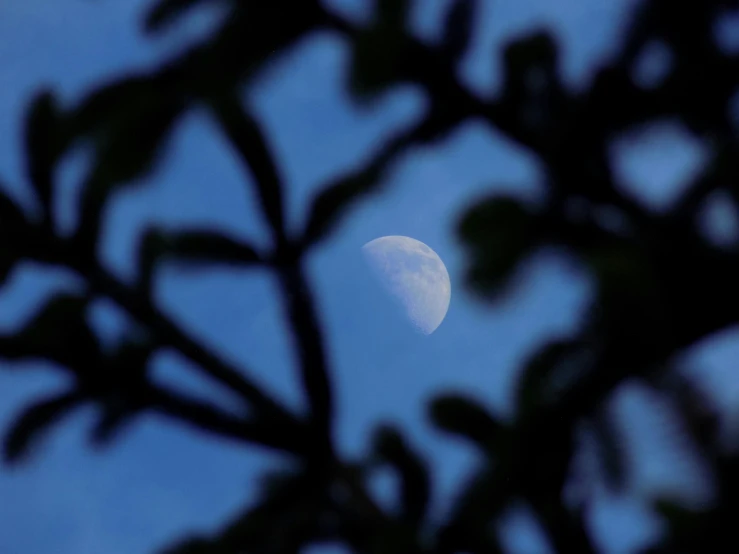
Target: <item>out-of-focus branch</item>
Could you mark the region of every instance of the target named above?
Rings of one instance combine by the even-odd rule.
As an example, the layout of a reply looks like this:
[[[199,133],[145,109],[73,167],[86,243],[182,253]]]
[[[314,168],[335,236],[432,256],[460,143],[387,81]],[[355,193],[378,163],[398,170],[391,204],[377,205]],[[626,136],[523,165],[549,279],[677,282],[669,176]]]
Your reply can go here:
[[[212,111],[225,134],[237,152],[246,169],[251,173],[260,201],[261,208],[266,217],[278,246],[285,240],[285,231],[283,189],[282,179],[267,143],[267,139],[258,122],[249,111],[244,109],[238,96],[233,92],[214,99],[210,104]]]
[[[307,434],[288,429],[280,429],[274,421],[257,418],[238,418],[208,403],[185,396],[181,393],[174,393],[158,386],[150,386],[146,392],[145,398],[149,409],[163,414],[175,420],[184,422],[195,428],[228,438],[260,444],[292,454],[306,452],[310,446]]]
[[[523,125],[516,112],[503,100],[492,100],[484,99],[463,85],[454,72],[454,67],[449,64],[442,50],[434,46],[427,45],[409,35],[403,54],[406,58],[405,64],[409,69],[412,81],[420,85],[428,92],[432,106],[437,106],[450,130],[469,118],[482,118],[510,139],[538,156],[542,156],[545,162],[557,162],[568,140],[575,137],[578,131],[575,125],[579,122],[585,124],[592,119],[587,105],[583,104],[567,119],[572,120],[571,137],[560,135],[550,137]],[[590,188],[599,190],[607,201],[641,222],[646,220],[644,210],[635,202],[622,194],[611,180],[610,172],[607,167],[598,177],[599,182],[593,182],[592,175],[580,180],[590,180]],[[321,18],[322,25],[356,41],[364,29],[325,9]],[[659,103],[646,92],[639,94],[636,100],[651,106]],[[557,167],[552,167],[553,175],[557,175]],[[601,161],[607,165],[607,160]]]
[[[193,339],[157,309],[145,295],[123,284],[73,244],[55,237],[46,237],[56,262],[67,265],[78,271],[88,280],[93,290],[112,299],[140,323],[148,327],[154,339],[164,346],[172,347],[186,357],[194,362],[203,373],[218,383],[233,391],[248,403],[254,417],[273,422],[276,429],[288,430],[299,435],[306,426],[294,415],[289,412],[252,382],[238,369],[223,360]]]
[[[331,435],[332,431],[333,403],[327,358],[313,299],[306,280],[298,252],[289,239],[286,232],[282,197],[284,186],[266,139],[255,120],[242,105],[235,95],[217,98],[211,104],[215,117],[235,148],[245,166],[251,173],[261,200],[262,208],[270,224],[275,246],[273,265],[279,276],[288,316],[297,346],[301,367],[300,373],[310,408],[310,416],[318,441],[317,450],[324,454],[333,450]]]

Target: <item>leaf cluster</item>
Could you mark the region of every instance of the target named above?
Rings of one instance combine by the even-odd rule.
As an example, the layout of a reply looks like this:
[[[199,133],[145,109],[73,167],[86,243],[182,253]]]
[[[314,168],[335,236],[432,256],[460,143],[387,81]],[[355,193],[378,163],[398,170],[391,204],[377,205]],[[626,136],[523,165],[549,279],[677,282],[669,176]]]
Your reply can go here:
[[[80,405],[93,404],[99,416],[90,436],[95,444],[106,444],[133,419],[155,411],[183,424],[251,446],[277,449],[294,462],[293,471],[266,476],[262,492],[243,513],[211,535],[192,537],[165,550],[169,554],[297,553],[308,544],[337,540],[358,552],[502,553],[494,525],[514,502],[526,502],[540,522],[554,551],[571,554],[598,552],[584,519],[587,504],[569,505],[562,499],[577,449],[576,432],[584,423],[592,429],[609,486],[620,491],[628,484],[628,465],[618,426],[605,407],[617,386],[637,378],[671,401],[719,484],[716,503],[694,512],[666,498],[651,498],[667,529],[649,553],[739,552],[732,521],[739,508],[739,462],[718,440],[716,410],[680,372],[675,361],[686,348],[739,321],[739,251],[736,244],[718,247],[702,236],[699,217],[710,195],[723,191],[735,212],[739,209],[739,141],[731,104],[739,90],[739,55],[723,50],[713,34],[717,21],[739,10],[733,0],[643,0],[636,8],[615,52],[583,90],[570,90],[561,79],[558,40],[544,28],[511,39],[502,51],[502,86],[494,98],[475,95],[458,79],[458,69],[469,49],[480,2],[471,0],[452,1],[438,42],[428,44],[414,36],[409,26],[410,0],[375,0],[370,22],[355,25],[314,0],[221,0],[229,14],[212,35],[155,68],[111,80],[67,107],[48,89],[29,100],[25,120],[26,176],[38,206],[31,214],[0,192],[0,283],[24,260],[72,269],[85,285],[51,298],[21,331],[0,336],[0,357],[11,362],[46,358],[71,377],[69,388],[30,403],[7,430],[2,448],[7,462],[21,462],[45,432]],[[484,463],[467,479],[442,523],[428,520],[433,487],[428,463],[401,430],[386,424],[375,430],[366,459],[343,460],[334,445],[335,405],[327,347],[304,262],[306,254],[336,231],[358,200],[379,190],[389,169],[411,150],[440,140],[474,117],[533,154],[546,172],[545,192],[535,204],[513,196],[490,195],[460,215],[457,235],[467,254],[467,282],[479,298],[494,302],[505,294],[523,266],[538,252],[553,247],[589,273],[595,286],[586,326],[577,333],[540,346],[519,369],[513,419],[504,422],[479,400],[447,393],[429,401],[428,418],[437,429],[475,445]],[[410,82],[425,92],[429,108],[422,120],[387,140],[361,166],[328,182],[306,208],[305,226],[296,230],[286,219],[284,176],[270,148],[268,130],[241,99],[271,61],[313,33],[327,31],[340,35],[352,49],[346,88],[359,105],[368,105],[393,88]],[[195,108],[205,109],[242,163],[246,181],[252,183],[272,242],[267,250],[209,228],[146,228],[140,237],[137,281],[128,284],[102,266],[98,245],[106,211],[118,191],[137,184],[158,166],[181,117]],[[307,413],[294,413],[259,387],[247,367],[235,367],[194,339],[159,310],[151,290],[157,272],[165,262],[192,265],[220,264],[267,269],[277,275],[298,359],[296,374],[307,399]],[[621,135],[667,119],[677,122],[710,150],[709,160],[668,209],[657,213],[627,194],[611,164],[610,147]],[[235,411],[152,380],[148,368],[152,356],[164,348],[179,350],[206,377],[239,395],[243,409]],[[83,178],[78,225],[70,237],[60,234],[54,211],[57,167],[66,155],[83,145],[92,148],[92,162]],[[136,324],[115,348],[103,347],[89,325],[89,305],[102,296],[118,304]],[[157,0],[143,20],[146,33],[164,33],[208,0]],[[673,53],[673,64],[658,83],[642,87],[634,77],[641,55],[657,40]],[[399,509],[389,513],[374,502],[368,484],[377,468],[390,468],[399,478]]]

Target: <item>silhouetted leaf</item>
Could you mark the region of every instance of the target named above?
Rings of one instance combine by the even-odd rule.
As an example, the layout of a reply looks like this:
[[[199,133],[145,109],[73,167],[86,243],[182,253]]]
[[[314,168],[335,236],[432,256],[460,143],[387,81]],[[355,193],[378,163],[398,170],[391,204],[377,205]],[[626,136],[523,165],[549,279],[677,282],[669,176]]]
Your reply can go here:
[[[472,36],[472,26],[475,20],[475,15],[479,13],[479,2],[476,0],[454,0],[446,15],[441,45],[442,50],[445,56],[453,63],[457,63],[467,50]]]
[[[375,0],[376,20],[380,26],[400,30],[405,30],[410,13],[411,4],[411,0]]]
[[[589,267],[597,278],[603,301],[607,304],[611,301],[616,303],[624,299],[625,293],[629,295],[635,294],[643,298],[648,297],[655,279],[648,259],[637,247],[630,245],[605,245],[601,248],[594,249],[585,259]]]
[[[222,129],[253,176],[263,212],[275,236],[282,238],[285,231],[282,180],[265,136],[258,122],[241,104],[238,98],[232,95],[225,95],[212,101],[211,106]]]
[[[53,360],[74,370],[87,370],[97,362],[99,350],[96,337],[90,329],[85,318],[85,312],[88,301],[87,297],[66,293],[60,293],[50,299],[37,315],[17,334],[0,337],[0,357],[11,360],[42,358]]]
[[[29,232],[29,225],[22,210],[12,198],[6,195],[7,186],[0,180],[0,287],[4,284],[16,266],[18,262],[24,259],[34,258],[39,259],[48,253],[40,249],[38,243],[34,240]]]
[[[54,396],[34,403],[29,407],[25,409],[12,425],[4,440],[4,455],[7,462],[18,462],[28,455],[32,446],[48,429],[52,425],[70,412],[81,403],[82,399],[76,392],[69,392]]]
[[[200,230],[192,230],[173,234],[168,241],[168,254],[179,260],[206,262],[214,262],[232,265],[250,265],[260,261],[260,257],[252,247],[243,242],[214,231]]]
[[[89,252],[94,252],[99,237],[101,221],[109,199],[118,188],[150,171],[160,156],[163,146],[184,106],[184,99],[172,90],[166,81],[149,78],[127,79],[90,96],[72,115],[71,126],[86,138],[92,139],[95,147],[94,162],[83,187],[79,226],[76,235],[79,242],[86,245]]]
[[[322,498],[318,493],[320,483],[306,478],[305,473],[287,477],[280,487],[271,487],[268,495],[260,499],[258,503],[244,512],[210,539],[214,548],[213,552],[228,554],[238,554],[242,552],[269,552],[290,554],[299,552],[301,546],[312,540],[319,533],[321,516],[323,512]]]
[[[458,226],[458,233],[470,253],[470,260],[467,271],[467,278],[473,289],[487,296],[496,296],[508,281],[518,266],[538,245],[537,240],[538,236],[536,221],[532,213],[518,200],[505,197],[498,197],[478,203],[465,214]]]
[[[504,432],[503,426],[482,406],[472,399],[464,396],[450,394],[436,398],[432,401],[430,409],[430,416],[433,423],[439,428],[447,432],[464,437],[472,441],[486,451],[493,451]]]
[[[420,456],[410,449],[398,431],[392,427],[384,426],[378,429],[375,434],[373,451],[382,459],[393,466],[398,472],[400,476],[402,489],[401,498],[402,516],[404,520],[415,526],[420,525],[425,515],[430,496],[430,481],[426,465]]]
[[[147,12],[144,23],[144,29],[148,32],[158,32],[163,30],[171,25],[178,19],[182,17],[188,12],[200,4],[210,3],[214,0],[160,0]]]
[[[736,142],[737,57],[717,32],[738,1],[678,2],[643,0],[625,38],[593,72],[595,76],[566,91],[558,74],[558,47],[551,33],[539,31],[518,37],[504,49],[501,91],[493,97],[474,92],[452,72],[468,51],[476,18],[472,0],[451,0],[438,46],[429,46],[410,32],[410,0],[376,0],[370,22],[350,22],[319,0],[240,1],[220,28],[204,40],[140,74],[100,87],[62,118],[49,95],[40,96],[27,116],[28,173],[44,206],[52,203],[52,170],[61,150],[54,131],[61,118],[74,140],[92,146],[92,167],[83,189],[81,220],[75,241],[53,236],[0,193],[0,280],[19,259],[38,259],[70,266],[99,293],[110,294],[166,344],[192,356],[197,365],[255,402],[253,418],[241,419],[213,405],[147,383],[148,344],[130,345],[112,356],[101,351],[85,320],[85,299],[53,300],[21,333],[0,337],[0,355],[10,359],[46,357],[73,368],[81,396],[95,403],[100,417],[93,436],[110,439],[149,398],[155,410],[198,428],[310,458],[310,475],[281,475],[258,501],[222,530],[180,545],[180,554],[298,554],[316,539],[340,540],[357,552],[412,554],[417,552],[498,554],[493,526],[512,499],[523,497],[534,508],[553,552],[594,553],[580,516],[562,506],[562,488],[571,465],[574,426],[592,414],[628,375],[664,373],[672,358],[700,340],[736,324],[739,305],[732,290],[739,278],[735,249],[707,249],[694,226],[700,198],[724,188],[736,194],[739,170]],[[540,243],[554,242],[581,256],[594,278],[596,294],[581,334],[585,340],[550,344],[528,363],[517,385],[516,423],[503,426],[484,407],[455,395],[436,400],[431,410],[437,426],[473,441],[490,454],[453,504],[448,524],[422,532],[407,519],[419,520],[428,492],[418,479],[420,462],[393,430],[383,430],[376,449],[414,485],[404,495],[412,517],[397,521],[363,497],[341,459],[311,457],[315,436],[258,390],[180,331],[142,297],[101,270],[96,246],[109,200],[124,183],[139,181],[153,168],[179,114],[198,102],[212,102],[224,130],[255,179],[263,210],[276,238],[276,264],[294,326],[310,406],[308,419],[332,421],[328,363],[324,363],[320,329],[313,316],[310,291],[299,270],[303,247],[327,236],[350,205],[377,184],[379,172],[415,144],[426,146],[472,119],[526,150],[538,163],[547,192],[541,213],[509,197],[485,202],[469,211],[458,230],[471,255],[468,276],[478,293],[497,294]],[[410,81],[425,98],[424,124],[409,141],[384,143],[383,161],[323,191],[315,200],[304,231],[293,243],[284,220],[280,170],[254,115],[243,112],[239,96],[269,62],[304,36],[317,32],[337,34],[351,42],[350,91],[359,102],[375,100],[392,87]],[[620,188],[621,173],[609,167],[615,131],[628,131],[667,117],[686,125],[707,153],[702,187],[687,183],[682,212],[642,209]],[[656,507],[669,523],[660,553],[737,552],[734,524],[739,508],[739,462],[720,453],[716,412],[672,390],[716,478],[715,503],[701,514],[661,500]],[[220,236],[198,236],[177,248],[180,235],[149,232],[139,253],[140,287],[148,289],[156,261],[164,255],[193,262],[255,263],[257,255]],[[631,75],[637,55],[656,40],[672,54],[672,67],[662,83],[645,91]],[[152,0],[146,23],[148,30],[160,30],[204,0]],[[25,420],[43,423],[20,444],[43,432],[48,406],[35,406]],[[610,232],[604,208],[628,220],[628,233]],[[587,213],[575,224],[569,214],[573,194],[583,195]],[[612,430],[604,429],[605,462],[618,461]],[[339,501],[325,489],[339,481],[350,482]],[[549,401],[563,390],[569,393],[562,403]]]
[[[600,464],[604,471],[606,485],[614,492],[622,490],[626,483],[626,470],[627,454],[624,443],[617,425],[612,415],[608,411],[606,406],[600,406],[592,419],[593,429],[597,442]]]
[[[220,554],[225,551],[216,548],[209,539],[197,538],[189,538],[181,542],[174,546],[169,547],[161,551],[160,554]]]
[[[368,550],[369,554],[421,554],[423,551],[419,544],[418,536],[415,529],[411,526],[406,525],[402,523],[392,523],[394,524],[385,525],[376,530],[372,537]]]
[[[504,49],[504,69],[506,86],[505,95],[510,98],[516,97],[522,100],[546,91],[548,87],[555,84],[557,58],[558,54],[555,40],[548,32],[539,31],[521,39],[515,40]]]
[[[378,186],[379,171],[374,170],[354,174],[322,190],[312,201],[303,238],[306,244],[316,243],[326,237],[336,226],[345,212],[349,209],[363,196]]]
[[[557,377],[561,380],[570,377],[569,373],[578,368],[574,367],[580,360],[576,357],[582,348],[582,344],[575,340],[558,340],[549,343],[538,351],[525,365],[516,385],[516,408],[519,414],[524,414],[537,407],[547,404],[551,401],[557,385]]]
[[[24,239],[17,228],[13,228],[6,221],[2,221],[2,217],[0,214],[0,287],[4,284],[23,254]]]
[[[166,254],[170,245],[170,239],[165,231],[155,228],[149,227],[144,232],[141,239],[138,251],[138,287],[148,295],[151,293],[152,282],[157,264]]]
[[[251,246],[242,241],[238,240],[216,231],[204,229],[193,229],[176,232],[167,232],[149,227],[143,236],[139,250],[139,286],[144,290],[148,291],[156,264],[164,259],[171,260],[178,263],[198,264],[213,263],[235,266],[245,266],[261,263],[261,257]]]
[[[65,143],[62,116],[55,97],[48,91],[43,91],[35,96],[31,103],[26,115],[25,126],[25,142],[27,161],[27,172],[30,180],[44,209],[47,214],[51,207],[52,199],[53,175],[57,162],[63,151]]]
[[[703,522],[704,518],[702,513],[682,506],[675,502],[668,499],[659,498],[653,502],[654,510],[665,519],[668,524],[673,530],[677,530],[682,534],[690,535]]]
[[[79,139],[96,138],[104,139],[107,135],[116,130],[116,126],[124,126],[127,122],[121,121],[132,114],[131,108],[138,104],[143,106],[151,100],[151,95],[157,93],[152,89],[156,86],[155,80],[150,77],[138,75],[124,77],[94,90],[82,99],[76,107],[69,112],[69,120],[70,132]]]
[[[108,444],[119,435],[138,413],[147,406],[144,400],[148,384],[147,376],[149,360],[159,346],[154,342],[136,337],[132,337],[124,341],[102,362],[96,375],[88,377],[88,391],[100,405],[100,414],[91,434],[91,441],[96,446],[103,446]]]
[[[0,245],[0,286],[4,285],[15,266],[16,260],[14,252]]]
[[[704,452],[712,450],[719,432],[721,419],[717,407],[711,400],[705,390],[694,381],[695,377],[690,377],[684,373],[672,370],[655,389],[661,392],[669,394],[671,400],[675,403],[679,417],[697,448]],[[695,375],[702,374],[695,371]]]
[[[593,316],[609,335],[609,339],[630,343],[634,349],[638,343],[643,354],[658,349],[669,337],[672,325],[669,319],[670,310],[662,296],[661,288],[649,257],[637,247],[629,245],[621,246],[618,245],[596,249],[585,256],[585,260],[596,279],[597,309],[593,308]]]
[[[500,514],[509,503],[510,488],[505,488],[510,481],[501,480],[491,465],[486,465],[465,482],[453,502],[446,520],[441,526],[437,534],[437,540],[440,552],[480,552],[486,554],[503,554],[504,551],[491,528],[496,515]]]
[[[371,102],[391,85],[400,82],[407,77],[408,62],[406,56],[409,46],[409,38],[406,32],[407,1],[380,0],[380,18],[371,26],[363,29],[354,36],[352,42],[352,58],[349,75],[349,90],[357,102],[364,103]]]
[[[5,229],[16,229],[27,221],[22,210],[13,199],[6,195],[4,191],[9,187],[0,180],[0,228]]]
[[[133,417],[137,414],[137,410],[126,406],[125,402],[122,398],[119,404],[114,404],[110,402],[103,404],[97,421],[93,427],[90,437],[91,443],[97,447],[107,446],[120,435],[123,430],[131,421]]]

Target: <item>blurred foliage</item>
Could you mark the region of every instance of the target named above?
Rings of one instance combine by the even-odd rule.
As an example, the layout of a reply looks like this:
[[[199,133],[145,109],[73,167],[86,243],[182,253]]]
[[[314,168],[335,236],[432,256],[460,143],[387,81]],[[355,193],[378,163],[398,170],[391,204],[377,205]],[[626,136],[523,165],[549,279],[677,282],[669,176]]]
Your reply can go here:
[[[90,438],[98,446],[112,440],[133,419],[154,411],[205,432],[280,451],[293,462],[293,471],[267,475],[261,492],[240,515],[212,535],[191,537],[165,549],[170,554],[296,553],[309,544],[338,541],[361,553],[502,553],[495,526],[513,503],[523,501],[534,513],[555,552],[570,554],[598,552],[585,521],[589,501],[565,502],[563,491],[572,473],[578,432],[584,423],[597,441],[600,464],[613,491],[625,488],[628,467],[622,441],[607,404],[617,386],[636,376],[671,400],[701,459],[710,467],[716,480],[715,501],[697,509],[665,497],[651,499],[666,528],[649,553],[739,552],[734,520],[739,511],[739,463],[734,446],[718,442],[716,409],[675,366],[677,355],[706,337],[739,322],[739,252],[736,245],[716,247],[700,233],[699,216],[709,196],[726,191],[735,211],[739,208],[739,136],[733,109],[739,85],[739,55],[722,49],[713,31],[721,18],[738,15],[739,0],[641,0],[621,35],[617,49],[582,90],[569,90],[561,77],[558,40],[546,29],[535,29],[512,40],[502,51],[502,85],[495,97],[479,97],[457,78],[480,6],[476,0],[451,1],[438,43],[416,39],[409,27],[410,0],[374,0],[373,17],[365,26],[350,22],[315,0],[219,0],[229,11],[217,31],[155,68],[113,79],[67,107],[49,89],[28,101],[24,133],[27,179],[38,205],[28,212],[0,193],[0,283],[24,260],[71,269],[83,279],[83,288],[51,298],[21,331],[0,337],[0,357],[10,362],[45,358],[71,377],[69,390],[31,402],[5,432],[4,453],[7,463],[19,463],[61,418],[85,403],[95,406],[98,419]],[[485,460],[468,478],[442,521],[429,521],[428,506],[433,487],[428,464],[401,431],[387,425],[376,430],[367,460],[342,460],[334,446],[334,407],[329,360],[304,262],[305,253],[338,228],[356,201],[382,187],[387,168],[411,150],[441,139],[472,118],[482,121],[535,156],[546,172],[545,192],[535,204],[500,194],[484,199],[461,215],[457,233],[467,253],[469,288],[484,299],[497,300],[534,252],[553,246],[587,271],[596,285],[586,326],[576,335],[542,345],[519,371],[513,419],[503,422],[477,400],[446,394],[430,401],[429,421],[441,431],[473,444]],[[391,137],[360,167],[327,183],[308,207],[305,229],[290,233],[283,201],[285,185],[257,115],[250,113],[240,98],[271,61],[302,39],[321,30],[335,33],[349,43],[353,57],[346,85],[354,101],[365,106],[399,84],[412,83],[423,89],[430,106],[423,120]],[[236,152],[252,180],[273,241],[266,252],[212,229],[144,229],[139,249],[137,281],[127,284],[102,266],[98,246],[101,225],[118,189],[135,185],[155,167],[181,116],[196,108],[205,108]],[[298,373],[310,410],[296,414],[263,391],[242,367],[234,367],[196,341],[160,311],[151,295],[151,277],[165,258],[190,265],[224,264],[266,268],[278,275],[299,361]],[[613,170],[608,148],[619,135],[665,119],[679,122],[710,150],[709,160],[668,209],[657,212],[628,195]],[[233,390],[244,402],[243,414],[150,380],[148,361],[164,347],[180,351],[206,377]],[[74,234],[62,237],[53,211],[57,165],[64,156],[83,145],[93,148],[92,162],[82,180],[79,220]],[[115,349],[102,346],[87,322],[90,304],[101,296],[113,300],[137,325]],[[190,13],[217,0],[154,0],[142,24],[148,34],[163,34]],[[669,71],[657,82],[642,87],[633,77],[642,55],[654,43],[661,43],[674,55]],[[369,478],[382,466],[399,476],[399,508],[392,512],[379,506],[368,491]]]

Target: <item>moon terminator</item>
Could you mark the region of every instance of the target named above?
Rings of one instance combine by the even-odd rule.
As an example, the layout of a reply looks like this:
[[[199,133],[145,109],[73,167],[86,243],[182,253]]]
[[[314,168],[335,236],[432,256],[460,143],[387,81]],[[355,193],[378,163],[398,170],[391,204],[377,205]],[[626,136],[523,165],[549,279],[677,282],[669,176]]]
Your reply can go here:
[[[435,331],[444,319],[449,306],[451,295],[451,284],[447,270],[441,259],[433,250],[423,243],[410,237],[393,235],[381,237],[366,243],[362,248],[365,259],[383,286],[403,308],[414,327],[424,334],[428,335]]]

